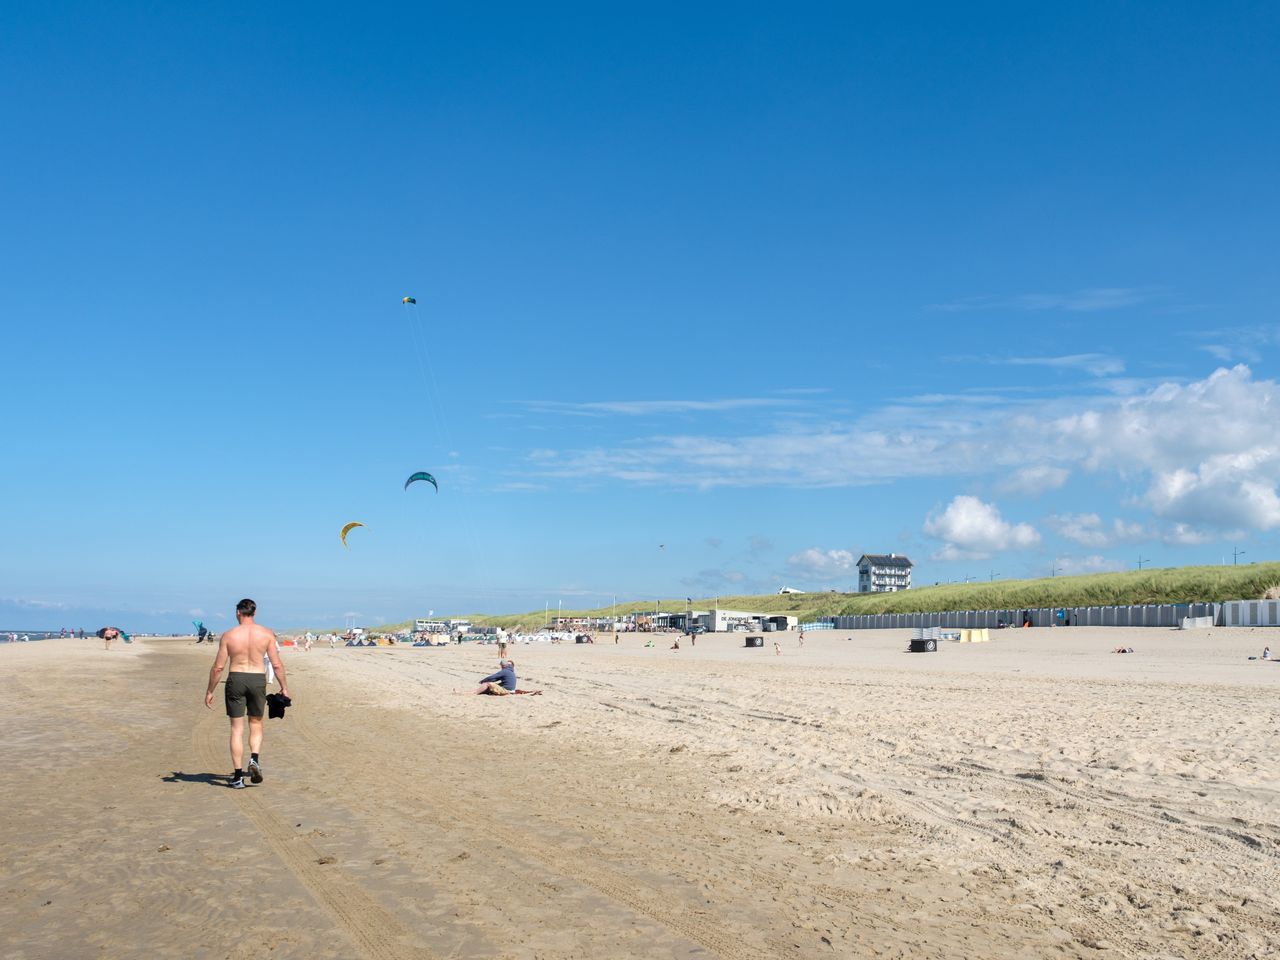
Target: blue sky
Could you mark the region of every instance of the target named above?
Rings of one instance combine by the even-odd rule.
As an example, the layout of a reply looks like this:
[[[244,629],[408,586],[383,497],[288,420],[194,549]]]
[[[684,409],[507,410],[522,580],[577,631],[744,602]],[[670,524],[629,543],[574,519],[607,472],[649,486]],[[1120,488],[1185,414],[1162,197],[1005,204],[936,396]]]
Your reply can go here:
[[[32,627],[119,621],[139,629],[178,629],[194,614],[218,626],[243,594],[256,598],[268,623],[320,625],[436,612],[510,611],[641,598],[852,586],[861,551],[908,553],[918,583],[1157,565],[1271,559],[1280,523],[1277,358],[1277,8],[1266,4],[933,4],[552,6],[233,4],[203,9],[58,2],[2,11],[0,305],[5,340],[0,623]],[[442,492],[400,487],[419,468],[437,474]],[[364,521],[343,551],[336,532],[346,520]]]

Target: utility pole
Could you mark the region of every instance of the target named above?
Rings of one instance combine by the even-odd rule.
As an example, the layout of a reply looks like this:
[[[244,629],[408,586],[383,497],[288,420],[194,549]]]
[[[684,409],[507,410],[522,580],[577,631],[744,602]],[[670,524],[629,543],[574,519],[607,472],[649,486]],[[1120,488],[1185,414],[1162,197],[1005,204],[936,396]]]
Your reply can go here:
[[[1140,572],[1143,568],[1143,564],[1151,561],[1147,558],[1143,558],[1140,554],[1137,563],[1137,567]]]
[[[1235,548],[1233,551],[1233,566],[1237,565],[1239,556],[1244,555],[1246,551]]]
[[[993,569],[990,573],[989,579],[992,583],[993,582],[997,575],[994,571]]]
[[[1051,562],[1051,577],[1056,578],[1057,567],[1056,566],[1056,561]]]

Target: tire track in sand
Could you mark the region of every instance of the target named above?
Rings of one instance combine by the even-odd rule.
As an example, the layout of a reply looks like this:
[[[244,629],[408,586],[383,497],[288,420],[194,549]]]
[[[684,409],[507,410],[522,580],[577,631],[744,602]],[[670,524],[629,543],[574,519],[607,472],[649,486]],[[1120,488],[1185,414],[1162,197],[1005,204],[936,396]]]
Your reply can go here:
[[[251,788],[236,793],[245,816],[259,831],[270,848],[345,933],[364,960],[433,960],[433,956],[394,915],[387,911],[335,866],[321,866],[316,849],[303,838],[296,835],[268,808],[266,801]],[[200,762],[212,771],[225,761],[215,744],[217,725],[207,717],[193,728],[193,749]]]
[[[369,776],[394,789],[399,796],[414,796],[413,815],[430,821],[442,830],[456,832],[460,824],[485,839],[537,861],[554,873],[580,883],[654,921],[676,934],[699,944],[722,960],[766,960],[776,955],[755,949],[742,941],[741,935],[729,930],[707,912],[694,909],[678,910],[670,907],[671,897],[649,888],[631,877],[624,876],[587,857],[565,852],[529,833],[510,828],[500,820],[475,812],[441,785],[411,779],[397,773],[394,767],[361,756],[343,761],[350,767],[369,766]],[[326,748],[325,743],[300,716],[292,729],[315,747],[312,756]]]

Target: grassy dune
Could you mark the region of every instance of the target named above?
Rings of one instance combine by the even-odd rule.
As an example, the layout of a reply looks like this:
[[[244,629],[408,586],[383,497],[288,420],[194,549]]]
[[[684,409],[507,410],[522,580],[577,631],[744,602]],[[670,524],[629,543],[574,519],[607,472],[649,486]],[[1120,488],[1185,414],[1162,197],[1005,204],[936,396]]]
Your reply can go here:
[[[1280,586],[1280,562],[1235,566],[1200,566],[1036,579],[941,585],[883,594],[812,593],[785,595],[734,596],[694,599],[695,609],[707,609],[718,603],[721,608],[795,615],[803,620],[845,614],[1141,604],[1203,602],[1261,598],[1271,588]],[[475,615],[472,620],[508,628],[540,626],[544,620],[543,610],[500,616]],[[618,614],[653,610],[653,600],[617,604]],[[564,616],[608,616],[614,608],[604,607],[591,610],[563,611]],[[662,610],[676,611],[685,610],[685,598],[661,601]]]

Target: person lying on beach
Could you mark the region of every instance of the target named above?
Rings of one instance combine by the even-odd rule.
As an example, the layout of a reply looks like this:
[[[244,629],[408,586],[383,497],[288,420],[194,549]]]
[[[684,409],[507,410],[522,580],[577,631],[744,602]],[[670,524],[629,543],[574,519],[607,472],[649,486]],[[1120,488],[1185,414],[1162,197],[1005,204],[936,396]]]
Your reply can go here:
[[[1119,647],[1112,650],[1113,653],[1123,654],[1130,653],[1128,654],[1134,653],[1134,648],[1130,647]]]

